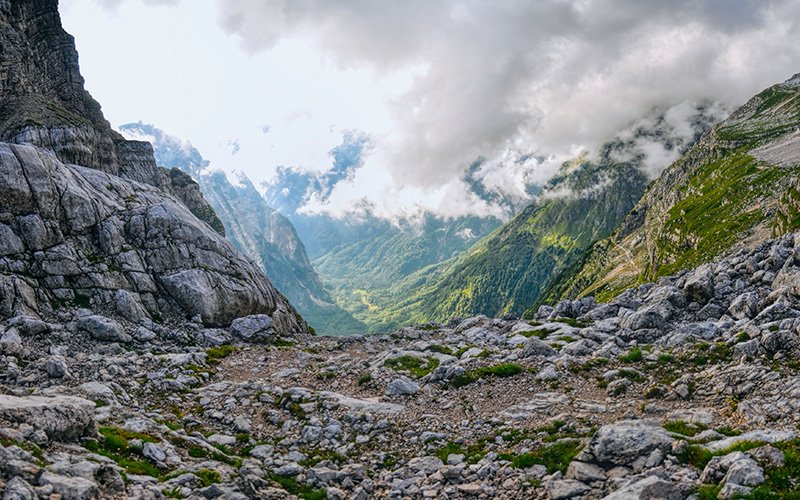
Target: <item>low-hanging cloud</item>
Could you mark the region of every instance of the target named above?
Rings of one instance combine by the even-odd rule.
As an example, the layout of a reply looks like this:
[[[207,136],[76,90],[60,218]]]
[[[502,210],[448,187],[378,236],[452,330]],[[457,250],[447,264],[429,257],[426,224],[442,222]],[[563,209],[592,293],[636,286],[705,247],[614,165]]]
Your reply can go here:
[[[652,110],[711,99],[727,107],[738,105],[755,92],[800,70],[800,50],[797,45],[800,2],[791,1],[603,0],[582,1],[474,0],[427,1],[359,0],[332,2],[325,0],[218,0],[222,27],[239,36],[246,49],[256,51],[270,48],[284,37],[309,37],[341,66],[369,66],[381,71],[421,67],[411,89],[393,103],[396,129],[391,139],[376,144],[377,155],[398,189],[448,185],[460,177],[477,158],[509,168],[494,172],[495,182],[519,197],[524,181],[519,157],[536,152],[563,157],[578,149],[592,150]],[[650,157],[645,163],[648,175],[654,177],[674,159],[673,153],[643,144]],[[547,173],[546,163],[533,159],[533,168]]]
[[[503,216],[530,196],[529,184],[545,182],[564,161],[583,151],[596,151],[601,144],[634,127],[655,110],[667,110],[663,118],[678,137],[691,133],[692,110],[700,102],[715,102],[717,119],[758,91],[800,71],[800,0],[581,0],[500,0],[348,0],[216,0],[222,28],[239,38],[244,49],[254,52],[268,50],[287,38],[304,38],[342,68],[371,68],[379,74],[411,71],[415,76],[409,90],[391,101],[393,122],[389,134],[374,138],[362,168],[312,208],[318,211],[372,210],[388,217],[424,209],[443,214],[487,214]],[[636,145],[645,156],[642,167],[650,178],[657,176],[680,152],[640,137]],[[144,0],[151,3],[173,3],[179,0]],[[479,183],[486,197],[473,191]],[[97,0],[111,5],[124,0]]]

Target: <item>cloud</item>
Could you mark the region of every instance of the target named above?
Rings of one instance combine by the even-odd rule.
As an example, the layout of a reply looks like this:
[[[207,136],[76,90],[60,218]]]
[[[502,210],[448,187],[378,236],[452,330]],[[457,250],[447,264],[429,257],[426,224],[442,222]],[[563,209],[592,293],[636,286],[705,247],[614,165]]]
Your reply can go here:
[[[378,77],[409,72],[415,76],[409,88],[389,101],[392,122],[387,132],[370,138],[370,147],[360,155],[361,166],[324,193],[318,192],[307,209],[341,214],[369,210],[392,218],[429,210],[439,213],[507,216],[525,202],[568,160],[583,151],[595,151],[614,136],[629,134],[631,151],[617,154],[641,157],[643,170],[653,179],[673,160],[697,130],[695,108],[706,105],[708,118],[716,120],[757,92],[800,71],[800,50],[794,41],[800,36],[800,0],[580,0],[500,0],[347,0],[216,0],[221,28],[239,39],[243,48],[251,52],[267,51],[287,40],[307,40],[333,64],[345,69],[368,69]],[[669,131],[671,142],[632,132],[653,125]],[[286,121],[306,124],[317,110],[300,108],[285,116]],[[114,6],[125,0],[96,0]],[[347,128],[347,115],[335,120]]]
[[[376,162],[390,174],[392,187],[434,193],[462,178],[479,157],[483,183],[511,197],[524,197],[531,177],[546,177],[560,160],[576,150],[593,150],[652,110],[712,98],[728,108],[739,104],[758,90],[788,77],[800,68],[800,51],[792,41],[799,36],[800,1],[664,1],[587,0],[582,2],[509,0],[503,1],[352,0],[344,3],[321,0],[218,0],[221,26],[238,36],[247,51],[267,50],[286,37],[309,37],[342,67],[369,67],[384,73],[414,66],[423,67],[409,91],[394,101],[394,133],[375,144],[375,154],[366,163]],[[653,178],[675,158],[677,152],[642,141],[648,175]],[[676,110],[665,120],[673,120],[675,131],[690,126]]]

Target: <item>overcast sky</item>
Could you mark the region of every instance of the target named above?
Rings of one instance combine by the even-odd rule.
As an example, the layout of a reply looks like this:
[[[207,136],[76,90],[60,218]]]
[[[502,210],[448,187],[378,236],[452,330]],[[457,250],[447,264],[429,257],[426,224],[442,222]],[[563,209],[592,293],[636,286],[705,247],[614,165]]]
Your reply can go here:
[[[312,208],[340,213],[368,201],[380,215],[411,214],[423,208],[445,215],[500,213],[500,208],[478,199],[461,179],[477,157],[486,159],[479,175],[488,187],[512,196],[524,196],[525,183],[547,177],[557,163],[583,149],[590,150],[657,108],[683,110],[709,99],[733,108],[760,90],[800,71],[800,0],[581,0],[575,1],[547,0],[390,0],[61,0],[64,27],[75,36],[88,89],[100,102],[113,125],[142,120],[193,143],[218,168],[243,171],[257,183],[271,179],[277,165],[322,172],[333,165],[328,152],[340,143],[346,130],[357,130],[370,136],[370,147],[352,181],[339,183],[328,200]],[[519,161],[522,155],[539,154],[539,160]]]

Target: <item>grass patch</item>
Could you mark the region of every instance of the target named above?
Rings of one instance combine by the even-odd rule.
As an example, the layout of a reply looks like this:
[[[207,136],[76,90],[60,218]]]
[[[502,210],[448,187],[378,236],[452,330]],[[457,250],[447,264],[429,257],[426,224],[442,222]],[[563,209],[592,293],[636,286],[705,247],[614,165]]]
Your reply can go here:
[[[299,462],[299,465],[307,467],[312,467],[323,461],[331,461],[340,464],[346,461],[346,457],[343,455],[333,450],[317,449],[310,450],[304,450],[304,453],[308,458]]]
[[[536,464],[545,466],[549,474],[559,471],[564,473],[570,463],[580,451],[582,448],[580,441],[574,440],[565,440],[526,453],[518,454],[500,454],[499,458],[510,461],[513,467],[523,469],[528,468]]]
[[[619,360],[623,362],[631,362],[629,363],[637,362],[641,362],[643,358],[642,350],[638,347],[634,347],[627,353],[619,357]]]
[[[207,363],[211,365],[215,365],[219,364],[222,360],[232,354],[237,349],[233,346],[229,345],[220,345],[222,346],[213,347],[206,350]]]
[[[281,338],[276,338],[272,343],[273,346],[280,347],[290,347],[295,345],[295,343],[291,341]]]
[[[708,429],[707,425],[700,423],[692,423],[680,420],[674,420],[663,423],[663,428],[670,432],[680,434],[688,437],[692,437]]]
[[[438,344],[431,344],[424,350],[428,351],[448,355],[453,355],[453,351],[449,348],[445,346]]]
[[[192,473],[200,479],[204,487],[221,482],[221,478],[220,474],[216,471],[204,468]]]
[[[510,377],[518,374],[525,370],[520,365],[513,363],[503,363],[501,364],[478,368],[467,372],[462,375],[453,378],[450,382],[451,387],[463,387],[483,378],[490,376],[502,378]]]
[[[434,358],[423,360],[413,356],[406,355],[397,358],[386,360],[384,366],[391,368],[397,371],[403,371],[408,373],[415,378],[420,378],[425,376],[439,366],[439,361]]]
[[[93,453],[104,456],[114,461],[128,473],[138,475],[146,475],[159,478],[163,472],[143,457],[141,447],[131,445],[128,441],[136,439],[146,442],[157,442],[158,440],[150,435],[128,431],[114,427],[101,427],[98,431],[101,439],[89,439],[84,442],[84,447]]]
[[[269,474],[269,479],[280,485],[283,489],[289,493],[297,496],[304,500],[325,500],[327,497],[327,492],[323,489],[315,489],[310,486],[303,484],[299,484],[293,477],[285,476],[281,476],[274,474]]]
[[[372,374],[368,373],[361,375],[357,381],[358,385],[362,386],[368,384],[372,382],[373,378]]]

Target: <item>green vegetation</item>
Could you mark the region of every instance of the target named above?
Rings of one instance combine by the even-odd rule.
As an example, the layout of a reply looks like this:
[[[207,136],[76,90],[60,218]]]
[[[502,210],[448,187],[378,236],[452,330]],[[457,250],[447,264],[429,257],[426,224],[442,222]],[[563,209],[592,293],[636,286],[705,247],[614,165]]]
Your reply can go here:
[[[219,472],[204,468],[192,473],[199,478],[204,486],[208,486],[221,482],[221,478]]]
[[[225,358],[232,354],[237,349],[233,346],[229,345],[222,345],[217,347],[213,347],[206,350],[207,362],[210,365],[216,365],[220,363]]]
[[[317,448],[317,449],[304,450],[303,453],[308,457],[304,460],[299,462],[300,465],[307,467],[312,467],[323,461],[331,461],[337,463],[343,463],[347,458],[334,450],[321,449]]]
[[[450,385],[456,388],[465,386],[488,376],[492,376],[502,378],[514,376],[524,371],[521,365],[513,363],[504,363],[501,364],[477,368],[452,379]]]
[[[453,355],[453,351],[449,348],[445,346],[437,344],[431,344],[424,350],[442,354],[449,355]]]
[[[269,479],[278,484],[286,491],[289,493],[297,496],[304,500],[323,500],[327,498],[327,495],[325,489],[315,489],[310,486],[303,484],[299,484],[293,477],[287,476],[282,476],[275,474],[269,474]]]
[[[396,358],[386,360],[384,366],[391,368],[397,371],[402,371],[408,373],[415,378],[420,378],[426,375],[435,369],[439,365],[439,361],[434,358],[429,358],[424,361],[422,359],[412,356],[407,355]]]
[[[526,453],[518,454],[500,454],[499,458],[511,461],[513,467],[518,468],[527,468],[537,464],[545,466],[550,474],[554,473],[558,471],[564,473],[569,464],[582,449],[581,441],[575,440],[563,440],[534,450]]]
[[[158,438],[145,434],[137,433],[114,427],[101,427],[98,431],[100,435],[100,440],[89,439],[84,442],[84,447],[91,452],[107,457],[115,462],[129,474],[146,475],[158,477],[162,474],[161,470],[142,457],[142,448],[130,444],[129,440],[139,440],[145,442],[157,442]]]
[[[362,386],[367,384],[371,382],[373,378],[372,374],[368,373],[361,375],[358,380],[357,383]]]
[[[627,353],[619,357],[620,361],[625,362],[633,363],[642,361],[643,357],[643,353],[639,347],[634,347]]]
[[[700,423],[692,423],[680,420],[678,420],[665,422],[662,427],[668,431],[689,437],[693,437],[703,431],[708,429],[707,425]]]

